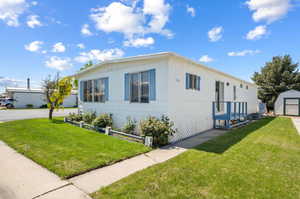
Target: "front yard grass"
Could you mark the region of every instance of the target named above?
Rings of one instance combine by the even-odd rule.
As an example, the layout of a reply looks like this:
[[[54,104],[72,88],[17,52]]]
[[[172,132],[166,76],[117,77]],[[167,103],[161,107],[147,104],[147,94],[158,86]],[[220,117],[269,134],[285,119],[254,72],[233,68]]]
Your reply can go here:
[[[214,199],[225,198],[229,199],[252,198],[271,199],[280,198],[291,199],[300,198],[300,137],[289,118],[266,118],[242,128],[233,130],[228,133],[213,140],[209,141],[174,158],[164,163],[156,165],[136,173],[126,178],[100,190],[91,196],[96,199],[116,198],[137,199],[148,199],[152,198],[165,199],[186,199],[203,198]]]
[[[73,126],[63,122],[62,118],[57,118],[52,121],[45,119],[35,119],[14,121],[10,122],[0,123],[0,139],[16,150],[63,178],[68,178],[87,171],[96,168],[127,158],[149,151],[150,149],[142,144],[130,142],[88,130]]]

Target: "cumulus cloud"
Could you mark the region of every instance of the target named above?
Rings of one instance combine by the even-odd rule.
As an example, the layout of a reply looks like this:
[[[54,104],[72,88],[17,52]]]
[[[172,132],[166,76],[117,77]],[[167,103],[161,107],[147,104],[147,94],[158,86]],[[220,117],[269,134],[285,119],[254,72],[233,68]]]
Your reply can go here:
[[[186,9],[187,13],[188,13],[193,17],[197,16],[196,15],[196,11],[195,8],[191,7],[192,6],[187,5]]]
[[[144,0],[143,7],[137,7],[137,3],[132,3],[131,5],[127,5],[121,2],[113,2],[107,6],[99,8],[95,8],[91,10],[90,18],[95,24],[96,29],[103,31],[107,33],[114,32],[118,32],[123,34],[126,40],[130,41],[135,38],[139,38],[143,37],[147,34],[154,33],[163,35],[169,38],[173,37],[173,33],[169,30],[165,28],[166,25],[169,20],[169,14],[171,7],[170,5],[164,2],[164,0]]]
[[[291,7],[290,0],[250,0],[246,2],[246,3],[249,9],[254,12],[252,16],[253,20],[256,22],[262,21],[266,21],[267,23],[271,23],[281,18],[286,15]]]
[[[86,46],[82,43],[78,43],[80,44],[77,44],[77,47],[81,49],[84,49],[85,47]]]
[[[41,45],[45,42],[39,41],[34,41],[24,46],[26,50],[30,51],[31,52],[39,52],[40,48],[41,50]]]
[[[140,47],[146,47],[154,44],[155,42],[155,40],[151,37],[147,37],[149,38],[142,38],[132,39],[124,42],[124,46]]]
[[[228,56],[240,56],[253,55],[257,54],[261,52],[260,50],[242,50],[244,51],[230,52],[229,51]]]
[[[26,22],[28,27],[33,28],[40,26],[42,26],[42,24],[39,20],[38,18],[40,17],[37,15],[31,15],[27,17],[27,22]]]
[[[94,34],[89,30],[89,25],[88,24],[84,24],[81,29],[81,34],[86,36],[90,36]]]
[[[109,49],[101,51],[102,50],[96,49],[91,50],[88,52],[81,52],[80,55],[74,58],[75,61],[81,63],[86,63],[89,61],[100,61],[111,60],[111,59],[123,57],[124,53],[121,49],[115,48],[113,49]]]
[[[57,42],[59,43],[54,44],[52,50],[52,52],[61,53],[66,51],[66,48],[62,42]]]
[[[220,27],[215,27],[211,29],[208,33],[209,40],[212,42],[216,42],[220,40],[222,38],[223,28],[222,26],[218,26]]]
[[[69,58],[62,58],[55,56],[53,56],[49,58],[50,59],[46,61],[45,64],[47,67],[59,70],[60,71],[62,71],[68,69],[72,67],[71,59]]]
[[[251,40],[256,40],[260,39],[265,35],[267,34],[267,27],[263,25],[259,26],[255,27],[256,28],[252,30],[247,33],[246,38],[246,39]]]
[[[23,14],[27,8],[28,6],[26,2],[26,0],[1,0],[0,3],[0,20],[1,20],[9,26],[11,26],[15,27],[19,26],[19,16]]]
[[[204,56],[200,57],[199,61],[204,63],[208,63],[213,61],[215,60],[207,55],[202,55]]]

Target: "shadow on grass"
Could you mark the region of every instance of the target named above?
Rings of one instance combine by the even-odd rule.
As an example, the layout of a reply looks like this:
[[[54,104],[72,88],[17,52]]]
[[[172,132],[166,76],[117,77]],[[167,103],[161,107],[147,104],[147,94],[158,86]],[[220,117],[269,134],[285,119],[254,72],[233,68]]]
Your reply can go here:
[[[194,148],[194,149],[198,150],[220,154],[224,153],[226,151],[231,147],[239,142],[247,136],[252,133],[266,125],[274,119],[275,118],[268,117],[270,118],[265,118],[240,128],[231,130],[225,134],[214,139],[208,141]]]
[[[52,123],[57,124],[62,124],[65,122],[61,119],[55,118],[51,120]]]

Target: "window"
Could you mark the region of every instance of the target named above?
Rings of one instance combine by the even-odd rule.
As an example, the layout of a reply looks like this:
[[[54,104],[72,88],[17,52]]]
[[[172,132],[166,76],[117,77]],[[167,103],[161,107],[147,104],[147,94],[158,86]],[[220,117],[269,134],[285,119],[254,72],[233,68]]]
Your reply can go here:
[[[233,100],[235,101],[237,99],[236,90],[236,86],[233,86]]]
[[[216,81],[215,88],[216,88],[215,93],[216,91],[215,95],[216,105],[216,111],[219,112],[225,111],[224,110],[224,82]]]
[[[81,84],[80,97],[83,102],[104,102],[108,100],[108,78],[100,78],[102,79],[92,80],[82,81]]]
[[[200,92],[200,76],[195,75],[187,73],[186,74],[186,89],[199,90]]]
[[[243,88],[243,84],[240,84],[240,88]]]
[[[105,79],[101,78],[103,79],[100,79],[94,80],[94,102],[105,102],[106,98],[105,100]]]
[[[149,103],[149,71],[144,71],[146,72],[142,72],[130,74],[130,102],[135,103]]]
[[[83,101],[86,102],[92,102],[93,95],[92,84],[92,80],[87,80],[89,81],[84,81],[83,84],[83,98],[84,96]]]

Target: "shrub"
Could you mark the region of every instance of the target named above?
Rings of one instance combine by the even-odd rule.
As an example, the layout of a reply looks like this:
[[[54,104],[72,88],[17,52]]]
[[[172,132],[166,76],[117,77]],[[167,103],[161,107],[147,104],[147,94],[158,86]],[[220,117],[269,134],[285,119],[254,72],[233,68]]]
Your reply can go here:
[[[75,121],[79,122],[83,120],[83,118],[82,114],[70,113],[67,117],[67,119],[71,121]]]
[[[33,108],[33,104],[26,104],[26,108]]]
[[[39,107],[41,108],[48,108],[47,104],[44,104]]]
[[[169,142],[169,136],[173,136],[176,132],[177,130],[173,128],[174,124],[168,117],[163,115],[160,119],[155,117],[149,117],[145,120],[140,121],[140,128],[143,135],[148,136],[152,136],[153,138],[153,146],[156,147],[167,145]]]
[[[111,127],[113,123],[112,119],[111,114],[103,114],[99,116],[95,119],[94,120],[92,123],[93,126],[100,128],[104,128],[108,126],[110,126]]]
[[[82,116],[83,121],[88,124],[92,124],[92,123],[95,119],[96,118],[96,114],[94,111],[93,113],[87,112],[88,113],[84,113]]]
[[[136,126],[136,122],[137,124],[136,120],[133,119],[132,121],[131,117],[127,117],[127,122],[123,128],[123,132],[129,134],[134,134],[134,133]]]

